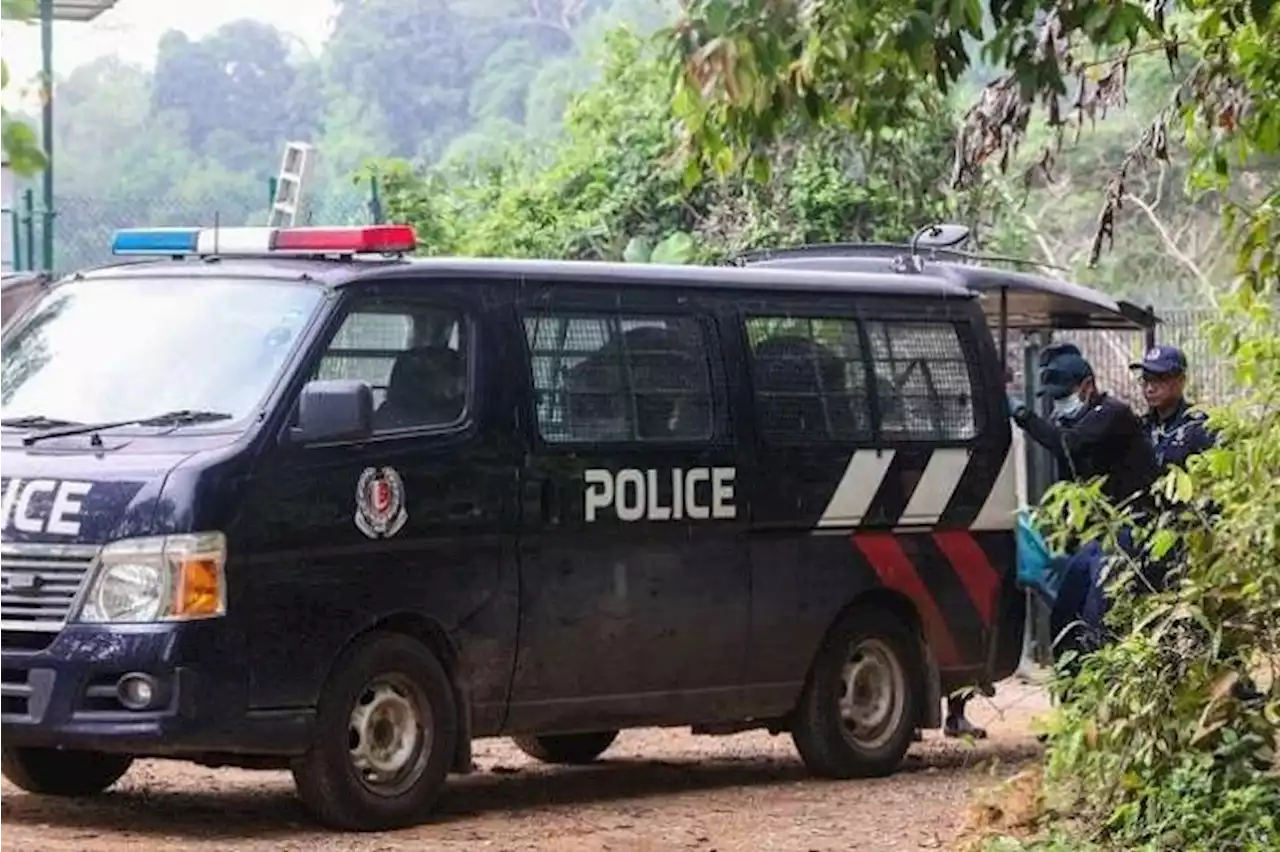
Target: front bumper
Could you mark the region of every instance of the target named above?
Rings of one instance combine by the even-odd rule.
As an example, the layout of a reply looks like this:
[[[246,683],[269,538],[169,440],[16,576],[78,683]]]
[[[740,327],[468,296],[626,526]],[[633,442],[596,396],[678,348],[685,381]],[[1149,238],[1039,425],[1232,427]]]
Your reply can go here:
[[[2,659],[0,731],[5,746],[61,747],[150,756],[179,756],[218,753],[274,755],[302,754],[309,742],[313,713],[307,709],[248,713],[245,703],[245,670],[223,644],[221,624],[209,622],[139,627],[105,627],[68,624],[46,648],[22,649],[5,637]],[[116,685],[122,675],[134,673],[147,674],[157,686],[154,704],[143,709],[129,709],[119,700]]]

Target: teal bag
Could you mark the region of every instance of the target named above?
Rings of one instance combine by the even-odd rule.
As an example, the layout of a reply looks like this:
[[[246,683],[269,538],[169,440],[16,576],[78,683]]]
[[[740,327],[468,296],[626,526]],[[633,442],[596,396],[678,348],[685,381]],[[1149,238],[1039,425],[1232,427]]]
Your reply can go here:
[[[1034,591],[1051,606],[1056,600],[1065,575],[1044,538],[1032,523],[1030,511],[1023,509],[1018,512],[1015,531],[1016,543],[1017,580],[1020,587]]]

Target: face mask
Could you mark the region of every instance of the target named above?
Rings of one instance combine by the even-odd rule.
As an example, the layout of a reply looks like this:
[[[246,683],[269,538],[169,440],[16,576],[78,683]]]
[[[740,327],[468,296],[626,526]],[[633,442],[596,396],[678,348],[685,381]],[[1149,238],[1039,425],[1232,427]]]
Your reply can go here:
[[[1056,417],[1069,419],[1079,414],[1085,406],[1084,400],[1077,393],[1073,393],[1061,399],[1054,400],[1053,405],[1053,413]]]

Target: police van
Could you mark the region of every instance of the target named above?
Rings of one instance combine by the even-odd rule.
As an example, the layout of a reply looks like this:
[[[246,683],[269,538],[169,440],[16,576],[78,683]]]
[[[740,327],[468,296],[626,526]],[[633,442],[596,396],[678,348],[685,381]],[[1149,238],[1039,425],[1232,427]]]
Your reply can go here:
[[[180,758],[211,766],[291,769],[301,798],[319,821],[340,829],[381,829],[425,819],[448,774],[470,772],[472,740],[503,735],[544,762],[588,763],[631,726],[689,726],[696,732],[787,731],[812,772],[837,779],[893,772],[919,728],[939,727],[941,695],[959,687],[994,684],[1019,663],[1025,600],[1014,584],[1015,464],[992,313],[981,291],[927,266],[850,271],[403,257],[416,246],[411,228],[387,225],[353,228],[128,230],[115,236],[121,263],[62,279],[25,309],[3,335],[3,775],[30,792],[77,797],[109,788],[138,757]]]

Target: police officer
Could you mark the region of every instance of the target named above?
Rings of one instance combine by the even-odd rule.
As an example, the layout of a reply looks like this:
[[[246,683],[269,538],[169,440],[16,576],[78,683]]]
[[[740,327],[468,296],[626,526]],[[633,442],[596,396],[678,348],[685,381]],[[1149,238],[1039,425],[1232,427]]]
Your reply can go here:
[[[1052,452],[1064,477],[1083,482],[1104,475],[1103,493],[1113,505],[1127,504],[1139,518],[1150,509],[1150,487],[1159,476],[1159,468],[1140,419],[1125,403],[1099,390],[1090,364],[1073,344],[1065,343],[1047,347],[1040,356],[1040,395],[1051,399],[1054,413],[1047,420],[1015,399],[1009,399],[1013,419],[1031,438]],[[1084,541],[1068,559],[1065,577],[1050,618],[1053,635],[1066,637],[1058,647],[1063,650],[1097,645],[1105,606],[1100,579],[1103,557],[1101,541]],[[1122,532],[1122,546],[1129,547],[1129,536]]]
[[[1141,360],[1130,365],[1133,370],[1139,371],[1145,400],[1149,410],[1141,420],[1154,451],[1157,462],[1162,470],[1172,465],[1184,467],[1188,458],[1209,448],[1214,442],[1213,436],[1206,427],[1207,415],[1200,411],[1192,409],[1185,397],[1185,388],[1187,361],[1182,351],[1173,345],[1159,345],[1151,348]]]
[[[1052,416],[1047,420],[1014,398],[1010,400],[1012,418],[1030,437],[1053,454],[1065,478],[1081,481],[1106,476],[1102,491],[1114,505],[1138,496],[1139,501],[1158,476],[1158,466],[1141,421],[1125,403],[1098,389],[1092,368],[1074,344],[1062,343],[1045,348],[1040,357],[1040,396],[1052,399]]]
[[[1187,361],[1182,351],[1171,345],[1153,346],[1140,361],[1131,364],[1131,368],[1139,372],[1148,411],[1142,421],[1161,470],[1174,466],[1185,468],[1188,459],[1213,445],[1215,438],[1207,427],[1207,414],[1191,408],[1185,397]],[[1149,560],[1144,565],[1141,573],[1146,589],[1159,589],[1165,586],[1170,568],[1181,560],[1183,548],[1180,542],[1162,558]],[[1161,522],[1167,526],[1173,521],[1165,515]]]

